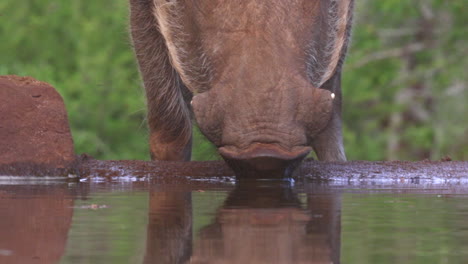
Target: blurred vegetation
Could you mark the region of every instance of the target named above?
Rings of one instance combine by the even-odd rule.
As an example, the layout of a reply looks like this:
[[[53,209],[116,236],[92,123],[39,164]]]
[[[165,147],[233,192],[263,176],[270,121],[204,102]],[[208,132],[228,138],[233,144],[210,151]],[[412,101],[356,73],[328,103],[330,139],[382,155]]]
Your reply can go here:
[[[439,159],[447,155],[455,159],[468,159],[467,107],[468,97],[467,78],[468,61],[467,56],[468,18],[464,13],[466,5],[466,0],[423,0],[411,1],[389,0],[380,1],[358,0],[352,45],[345,65],[343,81],[344,99],[344,136],[348,159],[384,160],[401,159],[416,160],[428,158]],[[132,51],[127,28],[128,18],[128,3],[124,0],[77,1],[55,0],[31,0],[19,3],[12,0],[2,0],[0,4],[0,55],[0,74],[28,75],[50,83],[60,91],[66,103],[77,153],[85,152],[102,159],[148,159],[147,132],[145,121],[145,103],[144,94]],[[200,160],[217,158],[213,148],[196,132],[193,159]]]

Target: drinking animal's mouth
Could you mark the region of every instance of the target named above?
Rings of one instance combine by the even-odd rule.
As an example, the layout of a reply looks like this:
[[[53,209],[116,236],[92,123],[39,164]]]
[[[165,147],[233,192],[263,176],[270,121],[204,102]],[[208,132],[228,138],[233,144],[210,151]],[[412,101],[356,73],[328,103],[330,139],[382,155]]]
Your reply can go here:
[[[254,143],[245,149],[239,149],[234,146],[224,146],[219,148],[219,151],[222,156],[226,158],[244,160],[259,158],[264,158],[268,157],[287,161],[288,160],[294,160],[300,157],[304,157],[313,149],[308,146],[299,146],[293,147],[290,151],[276,144],[258,143]]]
[[[260,177],[270,177],[274,178],[283,177],[290,177],[292,173],[297,166],[308,153],[312,150],[311,147],[299,146],[292,148],[292,150],[287,150],[275,144],[254,143],[245,149],[238,149],[233,146],[227,146],[219,148],[219,151],[221,155],[235,172],[237,176]]]

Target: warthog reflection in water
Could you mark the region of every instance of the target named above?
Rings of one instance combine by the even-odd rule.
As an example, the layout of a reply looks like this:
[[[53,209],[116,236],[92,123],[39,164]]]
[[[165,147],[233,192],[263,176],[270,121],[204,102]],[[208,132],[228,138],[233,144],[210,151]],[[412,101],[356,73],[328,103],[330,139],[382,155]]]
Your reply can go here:
[[[190,193],[182,192],[177,193],[160,191],[152,191],[150,197],[150,208],[145,263],[292,263],[340,263],[340,198],[339,194],[320,192],[308,195],[306,208],[303,208],[298,197],[291,188],[280,184],[272,186],[262,186],[258,184],[253,186],[249,183],[239,185],[230,193],[223,206],[218,210],[214,221],[193,236],[192,231],[192,206]]]

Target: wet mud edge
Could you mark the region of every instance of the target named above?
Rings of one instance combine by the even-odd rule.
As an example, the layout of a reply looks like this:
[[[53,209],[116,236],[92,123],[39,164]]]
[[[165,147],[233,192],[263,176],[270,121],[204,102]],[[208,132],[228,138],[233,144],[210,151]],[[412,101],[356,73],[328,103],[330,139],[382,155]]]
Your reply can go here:
[[[120,160],[110,161],[98,160],[86,155],[77,156],[75,161],[70,163],[68,167],[56,168],[39,164],[23,163],[0,165],[0,175],[4,178],[9,176],[50,177],[59,177],[72,180],[89,180],[98,179],[106,181],[123,180],[138,181],[145,180],[161,182],[186,182],[195,180],[218,181],[235,181],[235,175],[223,161],[183,162]],[[306,159],[294,175],[295,180],[314,180],[347,182],[374,181],[386,181],[412,183],[418,183],[422,181],[447,182],[468,185],[468,161],[420,161],[416,162],[402,161],[381,162],[361,161],[335,162],[323,162]]]

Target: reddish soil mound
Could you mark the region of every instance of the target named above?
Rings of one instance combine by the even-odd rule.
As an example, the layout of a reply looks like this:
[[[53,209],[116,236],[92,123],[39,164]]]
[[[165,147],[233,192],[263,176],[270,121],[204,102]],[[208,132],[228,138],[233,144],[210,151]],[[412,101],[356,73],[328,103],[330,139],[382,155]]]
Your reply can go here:
[[[68,167],[75,159],[73,144],[64,103],[60,95],[53,87],[46,83],[38,81],[32,78],[9,75],[10,76],[0,76],[0,165],[33,163],[47,167],[60,168]]]

